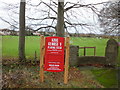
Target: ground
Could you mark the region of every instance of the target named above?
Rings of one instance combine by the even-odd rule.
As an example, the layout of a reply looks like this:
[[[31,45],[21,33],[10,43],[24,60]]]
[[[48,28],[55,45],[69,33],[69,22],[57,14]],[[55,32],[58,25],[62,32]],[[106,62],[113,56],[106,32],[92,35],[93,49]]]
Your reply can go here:
[[[76,70],[78,69],[76,68],[70,68],[69,71],[69,80],[67,85],[63,84],[63,72],[52,73],[50,72],[45,72],[45,81],[42,83],[40,83],[39,72],[39,70],[35,70],[35,68],[33,67],[28,67],[26,68],[20,68],[20,70],[18,69],[13,69],[8,71],[8,73],[3,73],[4,87],[9,88],[102,88],[103,86],[98,83],[95,79],[94,80],[91,73],[91,76],[89,71],[86,71],[90,74],[88,75],[86,75],[85,71]],[[34,69],[33,71],[29,70],[33,68]],[[13,68],[12,66],[11,68]],[[4,67],[5,69],[5,66]]]
[[[69,67],[69,72],[68,83],[66,86],[63,82],[63,78],[64,72],[46,72],[45,70],[44,74],[45,76],[44,81],[42,84],[40,81],[39,67],[39,63],[37,64],[32,63],[30,62],[24,65],[20,65],[16,62],[10,63],[6,61],[7,62],[3,62],[3,87],[6,88],[106,88],[106,84],[104,87],[104,84],[99,82],[99,80],[97,80],[96,76],[99,77],[103,76],[98,69],[99,68],[95,69],[95,68],[91,70],[91,69],[80,67]],[[112,84],[107,84],[109,88],[116,88],[117,86],[117,82],[112,82]],[[99,71],[100,72],[95,72],[95,70]],[[106,71],[105,74],[107,74],[108,75]],[[114,76],[111,78],[115,78]],[[94,71],[95,75],[93,73]],[[114,84],[116,85],[111,85]],[[12,62],[11,60],[10,62]],[[102,78],[101,79],[102,81]]]

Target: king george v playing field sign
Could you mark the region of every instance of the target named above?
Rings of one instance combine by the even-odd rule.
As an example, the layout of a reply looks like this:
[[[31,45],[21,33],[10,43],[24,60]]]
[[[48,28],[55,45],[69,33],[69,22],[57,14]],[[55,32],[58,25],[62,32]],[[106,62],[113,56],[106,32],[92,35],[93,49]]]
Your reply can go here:
[[[60,72],[64,71],[64,38],[62,37],[46,37],[45,40],[45,54],[44,65],[44,69],[45,71],[54,72]]]

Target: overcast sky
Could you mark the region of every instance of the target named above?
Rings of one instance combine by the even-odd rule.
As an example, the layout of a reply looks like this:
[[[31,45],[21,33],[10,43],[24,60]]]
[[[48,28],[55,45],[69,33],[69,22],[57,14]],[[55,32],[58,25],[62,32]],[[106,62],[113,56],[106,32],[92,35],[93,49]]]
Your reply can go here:
[[[1,0],[0,3],[0,17],[6,18],[8,21],[10,17],[8,17],[8,13],[9,14],[7,10],[5,8],[5,4],[3,3],[12,4],[17,4],[15,3],[19,4],[20,0],[2,0],[4,1]],[[80,0],[82,4],[86,4],[97,3],[109,1],[107,0]],[[10,27],[9,24],[6,23],[1,20],[0,21],[0,29],[5,28],[9,28]],[[40,0],[31,0],[33,4],[37,4],[39,1]],[[73,1],[71,2],[76,2],[79,0],[65,0],[65,2],[69,1],[69,2]],[[88,21],[90,21],[90,16],[88,15],[89,16],[85,18],[88,18],[88,20],[86,19]],[[49,0],[48,0],[44,0],[42,1],[49,2]],[[20,15],[16,16],[16,18],[20,17],[18,16]],[[25,0],[28,1],[30,0]],[[111,0],[114,1],[116,0]],[[3,7],[4,7],[4,8],[3,9]]]

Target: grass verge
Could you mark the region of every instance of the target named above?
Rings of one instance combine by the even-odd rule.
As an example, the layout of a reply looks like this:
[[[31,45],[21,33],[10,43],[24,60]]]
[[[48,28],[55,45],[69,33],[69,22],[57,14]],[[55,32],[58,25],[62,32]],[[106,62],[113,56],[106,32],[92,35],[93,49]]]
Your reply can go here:
[[[114,88],[118,87],[117,84],[118,86],[117,74],[117,70],[115,69],[93,69],[95,70],[91,70],[95,77],[99,82],[101,84],[105,87],[108,88]]]

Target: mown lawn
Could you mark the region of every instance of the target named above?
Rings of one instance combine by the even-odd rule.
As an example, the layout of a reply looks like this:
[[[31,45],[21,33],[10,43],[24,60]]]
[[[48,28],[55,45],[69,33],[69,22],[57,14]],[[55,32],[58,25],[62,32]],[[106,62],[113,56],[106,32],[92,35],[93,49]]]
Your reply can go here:
[[[2,42],[2,54],[3,58],[6,57],[12,57],[17,58],[18,56],[18,49],[19,37],[17,36],[3,36],[2,39],[3,37]],[[32,57],[33,59],[36,50],[37,53],[37,56],[39,56],[40,52],[40,48],[39,50],[40,46],[40,37],[34,36],[30,37],[32,36],[26,36],[26,42],[25,46],[26,56],[27,58],[31,58]]]
[[[70,41],[71,45],[77,45],[81,47],[96,47],[96,55],[99,56],[104,56],[105,52],[106,43],[108,39],[104,39],[90,38],[73,37],[72,37],[71,36]],[[2,54],[3,58],[6,57],[12,57],[17,58],[18,56],[18,43],[19,37],[17,36],[3,36],[2,39]],[[29,58],[34,58],[35,50],[37,54],[38,59],[40,55],[40,37],[38,36],[26,36],[26,46],[25,44],[26,50],[25,48],[26,53],[26,57]],[[87,55],[93,55],[93,49],[87,49]],[[83,55],[83,50],[81,50],[83,49],[79,50],[79,55]]]
[[[96,56],[104,56],[105,54],[105,50],[106,44],[108,40],[109,39],[104,39],[90,38],[84,38],[74,37],[76,38],[71,38],[71,42],[73,42],[71,44],[80,46],[81,47],[96,47]],[[87,49],[87,55],[93,55],[93,49]],[[83,50],[82,49],[78,51],[81,52],[78,54],[83,55]]]

